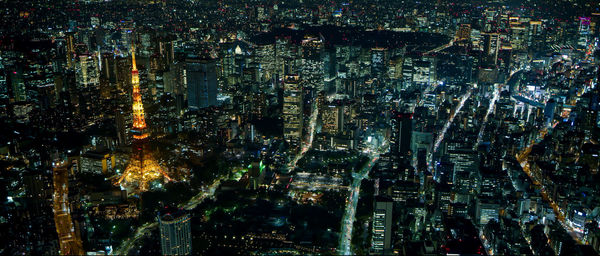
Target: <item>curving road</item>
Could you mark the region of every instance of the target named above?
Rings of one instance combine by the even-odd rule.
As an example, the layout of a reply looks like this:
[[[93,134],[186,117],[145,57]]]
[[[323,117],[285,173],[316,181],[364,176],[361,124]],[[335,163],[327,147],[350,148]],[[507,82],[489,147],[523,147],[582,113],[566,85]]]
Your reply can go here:
[[[375,154],[371,156],[369,163],[364,166],[358,174],[354,175],[354,179],[350,188],[351,193],[347,202],[346,207],[345,213],[342,219],[342,228],[341,230],[339,250],[340,255],[352,255],[351,246],[352,233],[356,210],[360,192],[360,186],[363,179],[367,177],[369,172],[379,158],[379,154]]]
[[[129,238],[123,242],[119,248],[114,251],[114,255],[127,255],[134,247],[140,239],[150,234],[150,233],[154,228],[158,227],[158,221],[146,223],[136,229],[133,237]],[[226,177],[219,177],[210,185],[202,189],[202,191],[197,194],[184,204],[178,206],[184,208],[187,210],[192,210],[206,198],[214,196],[216,190],[225,178]]]
[[[370,151],[370,155],[369,162],[363,166],[361,170],[353,175],[353,181],[350,187],[350,195],[346,204],[346,207],[344,215],[342,219],[342,224],[340,238],[340,244],[338,249],[339,255],[352,255],[351,244],[353,225],[355,219],[355,215],[360,192],[360,188],[362,180],[368,177],[370,171],[378,160],[381,153],[387,151],[387,143],[384,143],[379,149]]]

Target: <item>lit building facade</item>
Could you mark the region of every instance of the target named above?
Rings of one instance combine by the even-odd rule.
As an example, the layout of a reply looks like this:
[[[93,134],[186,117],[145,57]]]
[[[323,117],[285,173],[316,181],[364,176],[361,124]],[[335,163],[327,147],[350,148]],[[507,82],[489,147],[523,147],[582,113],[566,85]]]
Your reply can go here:
[[[390,252],[391,248],[392,215],[393,203],[392,201],[382,200],[377,200],[375,203],[375,208],[373,216],[372,233],[371,251],[376,254],[385,254]]]
[[[302,91],[300,80],[298,75],[287,75],[284,84],[284,97],[283,108],[284,130],[284,138],[289,145],[294,149],[298,149],[301,141],[303,129],[303,119],[302,112],[303,108]]]
[[[187,90],[188,108],[195,110],[203,108],[217,105],[217,86],[216,65],[216,61],[207,56],[205,57],[186,58],[185,80],[187,84]]]
[[[97,59],[95,55],[89,54],[83,54],[79,56],[79,66],[76,70],[76,79],[78,86],[83,88],[92,87],[97,87],[99,84],[99,68]]]
[[[161,249],[163,255],[190,255],[192,248],[191,223],[191,216],[182,209],[168,209],[159,213],[158,218],[160,231]]]

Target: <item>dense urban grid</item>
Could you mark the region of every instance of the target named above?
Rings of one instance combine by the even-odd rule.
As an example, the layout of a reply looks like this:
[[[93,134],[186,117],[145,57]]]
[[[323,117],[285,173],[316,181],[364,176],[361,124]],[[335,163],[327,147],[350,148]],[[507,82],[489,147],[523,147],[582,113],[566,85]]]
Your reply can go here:
[[[0,186],[0,255],[268,255],[313,254],[342,255],[598,255],[600,251],[600,69],[600,0],[347,0],[343,1],[293,0],[0,0]]]

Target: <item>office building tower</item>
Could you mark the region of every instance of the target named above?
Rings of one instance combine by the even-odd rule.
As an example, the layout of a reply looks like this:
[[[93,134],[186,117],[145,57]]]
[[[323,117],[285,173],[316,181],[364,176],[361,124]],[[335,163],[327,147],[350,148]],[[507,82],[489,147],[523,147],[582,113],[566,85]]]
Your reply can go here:
[[[475,222],[479,225],[484,225],[488,223],[492,219],[497,221],[499,217],[500,206],[493,199],[487,198],[478,198],[477,200]]]
[[[435,79],[435,67],[432,61],[413,61],[413,73],[412,82],[419,85],[428,85],[433,83]]]
[[[466,40],[470,39],[471,31],[471,24],[460,24],[460,26],[458,30],[457,29],[456,38],[459,40]]]
[[[10,72],[8,77],[10,81],[10,85],[12,90],[12,100],[15,102],[27,101],[25,82],[24,81],[23,74],[23,70],[21,67],[17,67],[13,70],[15,71]]]
[[[322,131],[331,134],[336,134],[339,132],[343,132],[344,128],[344,122],[345,112],[344,114],[345,107],[343,102],[339,101],[334,101],[327,104],[323,107],[322,114],[322,120],[323,124],[322,127]]]
[[[375,254],[389,254],[391,250],[392,246],[391,239],[393,201],[383,198],[377,198],[375,202],[374,212],[373,216],[372,233],[371,252]]]
[[[207,52],[200,56],[190,56],[186,59],[185,76],[184,80],[187,85],[187,92],[188,108],[194,110],[217,105],[217,88],[216,65],[216,61],[209,56]]]
[[[491,57],[494,64],[497,62],[498,54],[500,47],[500,34],[496,33],[482,33],[483,39],[483,46],[484,54]]]
[[[191,216],[182,209],[168,208],[159,212],[157,217],[159,222],[160,236],[162,255],[190,255],[192,250],[191,221]]]
[[[298,149],[301,141],[303,128],[303,119],[302,112],[303,108],[302,91],[300,83],[300,79],[298,75],[286,75],[284,83],[284,100],[283,104],[284,134],[284,138],[291,148]]]
[[[75,51],[74,42],[74,37],[75,33],[73,32],[67,32],[66,35],[66,45],[67,49],[66,53],[67,65],[68,68],[73,68],[74,66]]]
[[[554,118],[554,114],[556,107],[557,104],[555,100],[553,99],[549,99],[544,108],[544,119],[546,127],[551,125]]]
[[[99,79],[100,75],[98,62],[96,57],[92,54],[83,54],[79,56],[79,66],[76,70],[76,79],[77,83],[80,88],[95,87],[99,86]]]
[[[371,73],[375,75],[379,75],[385,73],[388,60],[387,51],[389,50],[386,48],[382,48],[376,47],[378,48],[372,48],[371,51]]]
[[[408,161],[412,160],[411,151],[412,123],[412,113],[401,113],[396,111],[392,111],[391,118],[391,126],[390,147],[391,161],[393,170],[398,170]],[[408,169],[401,168],[403,169],[400,173],[402,180],[409,180],[411,175],[406,172],[412,172]]]

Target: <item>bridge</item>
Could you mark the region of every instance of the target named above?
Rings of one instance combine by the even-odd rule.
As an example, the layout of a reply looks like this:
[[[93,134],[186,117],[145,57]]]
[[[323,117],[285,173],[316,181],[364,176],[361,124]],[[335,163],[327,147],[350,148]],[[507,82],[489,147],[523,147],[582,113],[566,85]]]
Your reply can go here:
[[[430,54],[433,53],[439,52],[448,48],[454,45],[454,44],[457,40],[458,39],[454,38],[446,44],[440,46],[424,53],[424,55]]]
[[[527,98],[522,96],[516,95],[511,96],[516,100],[527,104],[538,108],[544,108],[545,106],[544,104]]]

